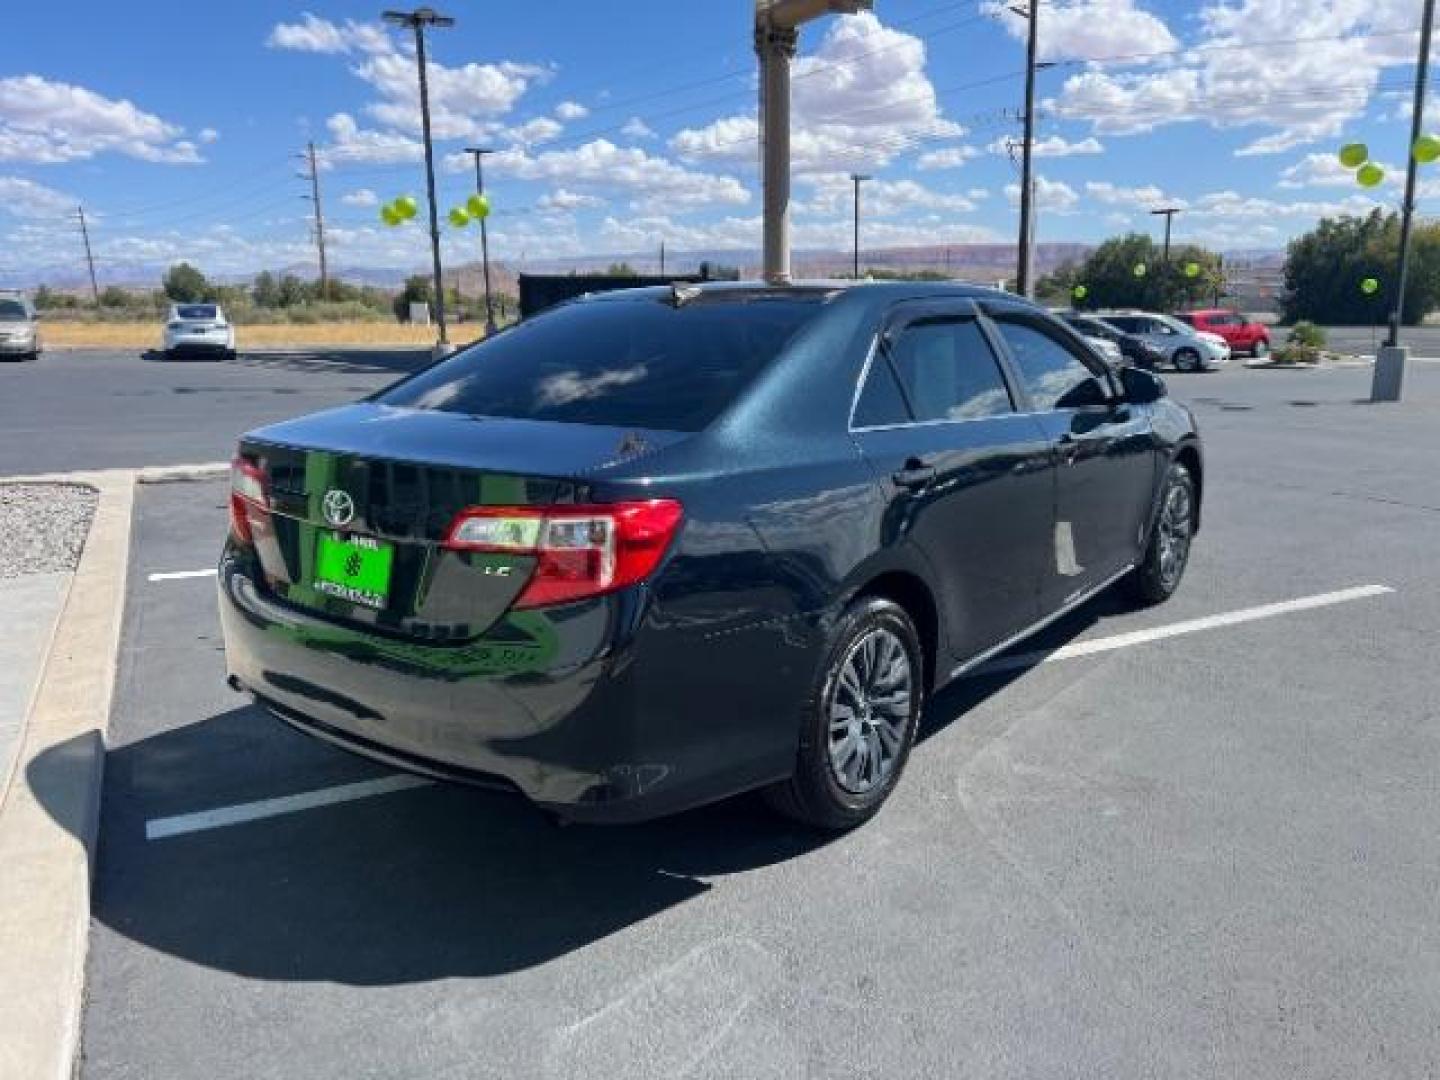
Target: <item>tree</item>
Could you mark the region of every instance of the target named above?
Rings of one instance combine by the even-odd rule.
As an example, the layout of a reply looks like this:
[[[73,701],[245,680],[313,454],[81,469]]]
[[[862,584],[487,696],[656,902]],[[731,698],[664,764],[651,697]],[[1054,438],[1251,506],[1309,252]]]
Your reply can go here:
[[[638,275],[634,268],[627,262],[622,262],[616,263],[612,263],[605,272],[607,276],[616,277],[634,277]]]
[[[173,302],[184,303],[203,301],[209,297],[211,290],[210,283],[200,271],[185,261],[172,266],[162,278],[162,287],[167,297]]]
[[[116,285],[109,285],[99,294],[99,305],[104,308],[119,309],[131,306],[134,299],[129,291]]]
[[[275,276],[268,270],[262,272],[255,277],[252,284],[251,295],[256,306],[266,308],[275,308],[280,306],[279,291]]]
[[[278,297],[278,306],[286,308],[298,306],[309,299],[310,291],[305,282],[295,275],[291,274],[283,274],[279,280],[277,289]]]
[[[1193,244],[1172,245],[1169,262],[1164,259],[1163,250],[1148,234],[1132,233],[1106,240],[1080,264],[1064,266],[1037,282],[1037,294],[1053,301],[1071,301],[1075,285],[1083,285],[1087,291],[1083,301],[1075,301],[1077,307],[1131,307],[1163,311],[1203,301],[1221,289],[1221,261],[1217,255]],[[1184,271],[1193,262],[1199,269],[1193,278]],[[1136,267],[1144,267],[1144,273],[1136,274]]]
[[[1373,325],[1385,320],[1395,304],[1394,278],[1399,246],[1400,215],[1376,209],[1365,217],[1347,216],[1322,219],[1315,229],[1291,241],[1285,268],[1286,293],[1282,299],[1282,313],[1286,321],[1311,320],[1319,323]],[[1412,235],[1412,246],[1402,320],[1412,326],[1440,304],[1440,223],[1416,222]],[[1381,285],[1375,293],[1366,295],[1360,285],[1369,276]]]
[[[394,301],[394,311],[397,319],[403,322],[409,320],[410,304],[414,302],[423,302],[433,306],[433,292],[431,278],[426,275],[415,275],[406,279],[405,285]]]

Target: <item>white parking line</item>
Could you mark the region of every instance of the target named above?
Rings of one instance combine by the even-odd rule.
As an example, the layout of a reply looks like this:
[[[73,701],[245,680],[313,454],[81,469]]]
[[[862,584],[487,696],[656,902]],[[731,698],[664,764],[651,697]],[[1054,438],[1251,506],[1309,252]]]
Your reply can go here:
[[[1384,585],[1367,585],[1222,613],[1156,627],[1073,643],[1050,652],[1036,651],[1001,657],[967,673],[966,677],[1035,666],[1044,663],[1101,653],[1201,631],[1232,626],[1268,618],[1393,593],[1395,589]],[[154,819],[146,822],[146,840],[154,840],[225,827],[374,796],[432,785],[436,782],[422,776],[397,775],[204,811]],[[202,572],[188,572],[191,577]]]
[[[154,582],[212,577],[217,575],[217,568],[209,568],[208,569],[181,571],[149,573],[147,581]]]
[[[433,785],[435,781],[419,776],[398,774],[378,779],[347,784],[286,796],[229,806],[207,811],[153,819],[146,823],[146,840],[155,840],[249,822],[339,803]]]
[[[1036,651],[1001,657],[978,667],[967,674],[972,676],[1032,667],[1043,663],[1091,655],[1211,629],[1227,627],[1287,614],[1393,593],[1393,588],[1382,585],[1365,585],[1356,587],[1207,616],[1166,625],[1073,643],[1048,652]]]

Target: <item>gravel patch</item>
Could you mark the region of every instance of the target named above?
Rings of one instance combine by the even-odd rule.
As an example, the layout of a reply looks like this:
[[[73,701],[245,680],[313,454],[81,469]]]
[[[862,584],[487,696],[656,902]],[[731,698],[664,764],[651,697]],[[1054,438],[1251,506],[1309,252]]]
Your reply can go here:
[[[10,578],[28,574],[73,571],[78,563],[99,495],[93,488],[67,484],[0,484],[0,578]]]

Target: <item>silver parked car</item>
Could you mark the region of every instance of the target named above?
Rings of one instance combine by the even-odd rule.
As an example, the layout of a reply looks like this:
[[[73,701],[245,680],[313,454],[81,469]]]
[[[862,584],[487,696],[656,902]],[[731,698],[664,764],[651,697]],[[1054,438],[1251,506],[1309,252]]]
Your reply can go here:
[[[36,311],[30,301],[21,294],[12,292],[0,292],[0,358],[36,359],[43,350]]]
[[[1230,361],[1231,347],[1218,335],[1198,330],[1168,315],[1140,311],[1100,312],[1098,317],[1118,330],[1136,337],[1180,371],[1215,370]]]

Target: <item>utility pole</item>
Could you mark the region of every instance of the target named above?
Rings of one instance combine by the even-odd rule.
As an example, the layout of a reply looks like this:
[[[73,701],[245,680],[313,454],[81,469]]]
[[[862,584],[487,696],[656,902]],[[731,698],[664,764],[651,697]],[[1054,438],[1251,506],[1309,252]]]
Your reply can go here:
[[[99,294],[93,255],[88,234],[88,230],[86,220],[82,206],[77,206],[77,214],[85,250],[93,298],[96,305],[99,306]]]
[[[762,156],[763,216],[763,277],[770,283],[782,284],[790,281],[790,62],[797,50],[799,26],[827,14],[851,14],[871,9],[874,0],[755,0],[754,42],[759,62],[759,132]]]
[[[862,182],[872,178],[867,175],[852,172],[850,176],[853,186],[854,193],[853,198],[853,276],[857,281],[860,276],[860,246],[859,239],[860,217],[860,187]]]
[[[665,277],[666,255],[666,247],[664,239],[662,238],[659,245],[659,276]]]
[[[322,300],[329,299],[328,274],[323,214],[318,177],[318,168],[314,142],[310,141],[307,145],[307,157],[311,187],[311,199],[314,209],[314,226],[318,251],[319,273],[319,295]]]
[[[1167,208],[1151,209],[1150,214],[1158,216],[1163,216],[1165,220],[1165,226],[1163,246],[1163,262],[1168,266],[1170,258],[1172,223],[1173,216],[1183,211],[1177,207],[1165,207]]]
[[[482,253],[482,269],[484,285],[487,336],[494,334],[496,330],[496,323],[492,299],[491,282],[488,251],[487,217],[483,216],[480,219],[480,229]],[[473,156],[475,165],[477,194],[484,197],[483,161],[483,156],[494,152],[493,148],[479,147],[467,147],[465,151]]]
[[[409,12],[389,10],[383,12],[382,17],[387,23],[411,29],[415,39],[418,73],[432,255],[436,318],[438,333],[437,348],[448,352],[448,338],[445,314],[443,272],[441,260],[438,209],[436,200],[425,38],[425,27],[447,28],[454,26],[455,18],[442,15],[427,6]]]
[[[1423,130],[1424,111],[1435,4],[1435,0],[1425,0],[1423,13],[1413,101],[1411,134],[1407,156],[1407,172],[1402,212],[1395,299],[1391,313],[1385,346],[1378,351],[1372,379],[1371,401],[1399,401],[1401,396],[1409,352],[1400,345],[1400,331],[1407,280],[1418,162],[1414,150]]]
[[[1025,6],[1012,6],[1008,9],[1028,20],[1025,85],[1024,126],[1021,167],[1019,236],[1017,266],[1017,290],[1020,295],[1030,297],[1033,291],[1031,258],[1033,234],[1032,223],[1034,191],[1032,165],[1034,134],[1035,75],[1038,46],[1038,8],[1041,0],[1029,0]]]

